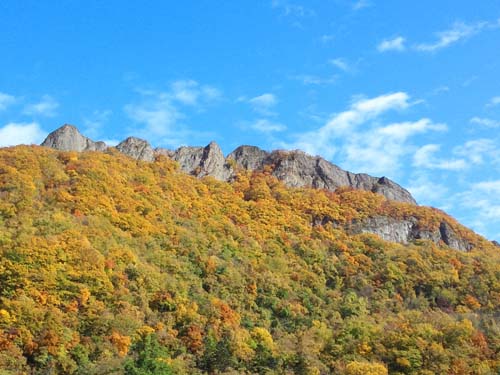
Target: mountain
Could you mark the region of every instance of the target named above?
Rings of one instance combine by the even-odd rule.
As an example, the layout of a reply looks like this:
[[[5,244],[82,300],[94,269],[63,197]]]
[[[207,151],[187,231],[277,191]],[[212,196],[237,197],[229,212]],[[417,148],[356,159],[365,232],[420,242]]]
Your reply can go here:
[[[147,141],[134,137],[130,137],[115,146],[118,151],[137,160],[151,162],[158,156],[163,155],[177,162],[182,171],[199,178],[210,176],[222,181],[233,181],[239,171],[266,171],[290,187],[309,187],[334,191],[339,188],[344,187],[369,191],[379,194],[390,200],[413,204],[417,203],[409,192],[386,177],[373,177],[366,174],[356,174],[346,171],[318,156],[314,157],[301,151],[284,151],[280,150],[268,152],[253,146],[239,146],[225,158],[218,144],[212,142],[205,147],[181,147],[176,150],[160,148],[153,149]],[[364,232],[377,234],[387,241],[407,243],[420,239],[430,239],[436,243],[440,241],[457,250],[468,251],[473,247],[468,240],[460,237],[444,220],[433,232],[419,228],[418,218],[413,217],[403,220],[382,216],[377,216],[350,223],[346,229],[354,233]],[[50,134],[41,145],[64,151],[93,151],[97,148],[85,148],[81,145],[101,145],[100,151],[104,151],[103,142],[95,142],[81,135],[77,128],[71,125],[65,125]]]
[[[261,171],[267,168],[276,177],[291,187],[312,187],[333,191],[340,187],[350,187],[374,192],[382,195],[392,200],[416,204],[415,200],[408,191],[386,177],[379,178],[370,176],[366,174],[355,174],[344,170],[320,157],[315,157],[300,151],[274,151],[270,153],[253,146],[240,146],[232,152],[225,158],[219,146],[214,141],[205,147],[181,147],[175,151],[161,148],[153,149],[147,141],[134,137],[130,137],[116,146],[119,151],[138,160],[153,161],[156,155],[164,155],[178,162],[182,170],[198,177],[211,176],[222,181],[231,181],[240,169]],[[42,146],[50,147],[58,150],[69,151],[102,151],[107,148],[103,142],[95,142],[82,135],[75,126],[66,124],[48,135]]]
[[[144,140],[129,138],[116,147],[90,151],[91,141],[66,127],[61,138],[52,135],[49,145],[64,145],[65,150],[36,146],[0,148],[0,374],[480,374],[492,374],[500,372],[500,254],[498,246],[459,224],[440,210],[391,199],[351,177],[352,184],[326,190],[334,170],[342,177],[349,174],[300,152],[267,152],[245,145],[224,158],[215,142],[206,147],[156,151]],[[309,163],[316,167],[307,173],[298,168]],[[79,150],[66,150],[77,142]]]

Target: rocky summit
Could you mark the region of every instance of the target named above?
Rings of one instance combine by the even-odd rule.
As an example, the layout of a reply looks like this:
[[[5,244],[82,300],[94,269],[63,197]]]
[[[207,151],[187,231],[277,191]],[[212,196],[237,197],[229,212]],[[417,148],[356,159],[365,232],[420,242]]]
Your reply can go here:
[[[239,170],[259,171],[268,168],[274,176],[290,187],[310,187],[332,191],[340,187],[347,187],[374,192],[382,195],[388,199],[407,203],[416,204],[415,200],[408,191],[386,177],[373,177],[366,174],[357,174],[346,171],[324,159],[318,156],[313,156],[301,151],[289,151],[277,150],[268,152],[254,146],[240,146],[225,157],[219,146],[214,141],[205,147],[181,147],[176,150],[170,150],[162,148],[153,149],[147,141],[134,137],[130,137],[115,146],[117,150],[135,159],[152,162],[157,155],[163,155],[175,160],[183,171],[197,177],[211,176],[222,181],[231,181]],[[82,135],[76,127],[66,124],[48,135],[42,145],[64,151],[104,151],[107,147],[104,142],[96,142]]]
[[[104,151],[107,147],[104,142],[95,142],[81,134],[76,127],[66,124],[61,127],[47,136],[47,137],[41,145],[64,151],[76,151],[80,152],[85,151]]]

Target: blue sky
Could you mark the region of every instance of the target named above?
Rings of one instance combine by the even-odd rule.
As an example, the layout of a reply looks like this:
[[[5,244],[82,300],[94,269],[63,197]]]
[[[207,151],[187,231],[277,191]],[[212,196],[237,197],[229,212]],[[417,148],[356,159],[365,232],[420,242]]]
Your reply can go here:
[[[439,207],[488,238],[500,240],[500,4],[497,0],[465,1],[328,0],[194,1],[64,1],[52,2],[7,0],[0,2],[0,146],[41,142],[46,134],[64,123],[72,123],[92,139],[114,142],[132,134],[146,138],[155,146],[205,145],[215,139],[227,154],[240,144],[253,144],[265,149],[298,148],[323,156],[347,170],[389,177],[411,190],[419,203]]]

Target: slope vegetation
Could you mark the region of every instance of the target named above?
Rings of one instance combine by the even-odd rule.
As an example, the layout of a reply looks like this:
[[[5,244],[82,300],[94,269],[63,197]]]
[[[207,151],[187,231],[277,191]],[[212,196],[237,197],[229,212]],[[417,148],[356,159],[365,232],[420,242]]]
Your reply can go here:
[[[492,374],[500,371],[500,328],[498,317],[500,302],[500,257],[498,248],[438,210],[388,200],[371,192],[341,189],[336,192],[286,187],[268,171],[240,173],[232,185],[209,177],[199,180],[180,171],[176,163],[161,155],[155,162],[136,161],[113,150],[102,152],[62,152],[40,147],[19,146],[0,150],[0,374],[420,374]],[[349,234],[349,224],[382,215],[398,220],[413,218],[420,229],[434,231],[443,223],[471,245],[471,251],[461,252],[427,239],[405,245],[387,242],[372,234]]]

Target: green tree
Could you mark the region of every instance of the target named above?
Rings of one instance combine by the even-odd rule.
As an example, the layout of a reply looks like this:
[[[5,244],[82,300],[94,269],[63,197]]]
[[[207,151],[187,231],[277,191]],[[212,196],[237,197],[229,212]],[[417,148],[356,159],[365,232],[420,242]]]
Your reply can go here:
[[[159,344],[155,334],[149,334],[143,337],[132,346],[131,350],[135,358],[126,360],[124,367],[126,375],[150,375],[148,374],[168,375],[173,374],[172,369],[168,362],[170,358],[167,349]]]

